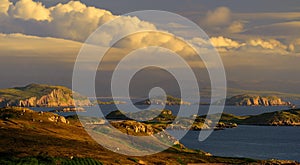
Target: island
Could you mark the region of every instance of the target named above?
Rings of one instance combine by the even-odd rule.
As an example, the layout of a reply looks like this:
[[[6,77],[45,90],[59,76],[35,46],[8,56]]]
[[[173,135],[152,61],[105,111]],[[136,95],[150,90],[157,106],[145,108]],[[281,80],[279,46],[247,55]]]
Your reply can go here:
[[[100,105],[114,105],[121,104],[125,104],[128,102],[122,101],[106,101],[96,100],[92,103]]]
[[[140,123],[146,124],[149,126],[158,130],[168,129],[177,130],[207,130],[211,129],[218,130],[222,130],[226,128],[233,128],[237,127],[237,124],[233,122],[229,121],[230,122],[224,121],[225,120],[219,122],[213,123],[213,121],[208,119],[205,123],[206,116],[197,116],[197,115],[187,118],[189,117],[177,117],[173,114],[171,110],[167,110],[165,109],[163,110],[150,110],[133,113],[126,113],[122,111],[118,110],[112,112],[107,115],[106,114],[106,119],[110,120],[110,123],[114,124],[115,123],[121,123],[130,120],[135,120],[140,121]]]
[[[174,97],[169,95],[167,95],[166,98],[166,100],[163,100],[163,98],[159,96],[149,99],[146,99],[142,101],[136,102],[135,105],[152,105],[150,104],[155,105],[191,105],[191,103],[183,100],[179,98]]]
[[[276,96],[262,96],[250,94],[243,94],[241,95],[237,95],[230,98],[227,98],[225,101],[225,105],[236,106],[291,106],[293,105],[289,102],[284,101],[280,98]],[[220,101],[216,103],[216,104],[220,104]]]
[[[84,106],[88,106],[92,105],[90,101],[87,97],[83,96],[78,93],[72,91],[72,90],[62,86],[55,86],[40,84],[30,84],[24,87],[19,87],[4,89],[0,89],[0,107],[16,106],[23,107],[65,107]],[[77,98],[74,101],[73,98]]]

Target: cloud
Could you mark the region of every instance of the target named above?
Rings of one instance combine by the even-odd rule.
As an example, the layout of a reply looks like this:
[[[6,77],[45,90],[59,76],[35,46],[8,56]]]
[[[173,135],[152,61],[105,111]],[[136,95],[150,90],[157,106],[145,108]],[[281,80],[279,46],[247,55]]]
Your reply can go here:
[[[228,32],[231,33],[239,33],[244,31],[244,23],[243,23],[239,21],[235,21],[231,24],[230,25],[227,29]]]
[[[8,0],[0,0],[0,15],[2,13],[7,15],[7,10],[8,12],[9,7],[12,3]]]
[[[290,37],[288,38],[300,37],[299,28],[300,30],[300,21],[291,21],[287,22],[283,22],[270,24],[265,25],[257,26],[248,30],[244,32],[244,34],[249,35],[255,35],[268,36],[286,38]]]
[[[236,33],[239,33],[244,31],[244,23],[243,19],[236,20],[233,18],[233,14],[231,10],[227,7],[219,7],[215,9],[215,10],[207,12],[205,17],[199,21],[199,23],[205,30],[214,35],[216,34],[220,35]]]
[[[9,15],[15,18],[18,18],[26,20],[33,19],[39,21],[43,21],[45,20],[50,21],[50,11],[40,2],[35,2],[31,0],[21,0],[17,2],[15,3],[17,4],[13,5],[11,4],[8,11]]]
[[[208,12],[204,20],[204,24],[208,25],[209,26],[219,26],[228,24],[231,20],[231,12],[229,8],[225,7],[219,7],[212,11],[208,11]]]
[[[289,50],[300,54],[300,38],[299,38],[297,39],[296,39],[290,43],[289,48]]]
[[[284,43],[274,38],[251,38],[244,41],[237,41],[223,36],[220,36],[216,37],[212,37],[210,40],[212,44],[216,47],[219,52],[223,55],[240,54],[241,57],[244,54],[260,54],[261,56],[266,55],[299,55],[300,49],[300,40],[295,40],[292,42],[288,43]],[[239,52],[243,52],[243,54],[242,54]]]
[[[22,33],[32,36],[49,37],[84,42],[89,35],[93,32],[101,25],[109,21],[114,20],[108,28],[108,32],[96,37],[97,41],[104,46],[109,46],[114,39],[114,36],[125,34],[139,30],[157,30],[156,26],[149,22],[143,21],[136,17],[114,15],[109,11],[85,5],[79,1],[71,1],[65,4],[58,3],[57,5],[46,8],[41,2],[37,2],[30,0],[21,0],[14,4],[6,0],[1,0],[0,11],[3,14],[0,18],[0,31],[6,33]],[[293,43],[284,44],[278,40],[274,39],[263,39],[264,37],[253,39],[244,38],[244,40],[237,41],[224,35],[216,33],[217,37],[212,37],[210,41],[219,51],[228,52],[242,48],[253,51],[270,50],[286,52],[298,50],[297,44]],[[115,47],[121,49],[131,47],[141,47],[149,44],[166,47],[176,52],[179,52],[188,56],[193,56],[194,52],[184,43],[178,41],[172,34],[163,36],[157,33],[146,34],[145,32],[125,39],[118,43]],[[239,33],[244,31],[244,21],[232,21],[232,14],[229,8],[225,7],[219,7],[213,11],[209,11],[203,21],[207,26],[219,28],[219,30],[229,33]],[[203,48],[203,45],[208,44],[206,40],[199,38],[195,38],[189,41],[197,47]],[[179,25],[171,23],[167,25],[176,28],[185,28]],[[288,26],[298,27],[298,23],[294,22]],[[275,26],[284,26],[277,24]]]
[[[73,40],[82,42],[101,25],[111,20],[120,16],[114,15],[109,11],[96,8],[95,7],[87,6],[79,1],[71,1],[65,4],[60,3],[55,6],[47,8],[40,2],[35,2],[31,0],[24,0],[18,1],[15,5],[6,1],[8,0],[0,0],[6,3],[1,4],[0,12],[5,13],[8,5],[9,7],[7,16],[0,17],[0,31],[7,33],[22,33],[30,35],[42,36],[46,36]],[[142,28],[154,28],[155,26],[147,22],[139,20],[138,18],[121,16],[122,17],[122,22],[116,23],[116,27],[110,27],[114,30],[113,28],[120,28],[125,31],[128,30]],[[107,41],[108,38],[102,39]]]
[[[274,20],[278,21],[279,20],[283,20],[287,21],[299,19],[300,17],[300,12],[259,12],[261,13],[256,12],[254,13],[233,13],[232,15],[236,18],[246,20]]]
[[[219,48],[234,49],[238,48],[245,45],[244,43],[240,43],[229,38],[226,38],[222,36],[218,36],[220,37],[212,37],[210,40],[215,47]]]
[[[52,61],[74,62],[74,61],[79,50],[82,45],[81,43],[73,41],[48,37],[41,37],[26,35],[18,33],[12,34],[6,34],[0,33],[0,50],[1,48],[0,55],[1,59],[5,57],[12,57],[26,59],[26,58],[37,61],[41,60],[45,63]]]
[[[248,45],[253,46],[259,46],[265,49],[285,49],[285,51],[288,47],[280,42],[280,41],[273,39],[268,40],[258,39],[252,39],[248,41]]]
[[[51,12],[52,21],[48,23],[47,27],[51,27],[52,30],[50,35],[59,38],[63,38],[70,39],[78,41],[83,41],[100,25],[106,22],[111,20],[116,17],[111,12],[104,10],[98,9],[94,7],[88,7],[80,2],[78,1],[71,1],[66,4],[59,4],[49,9]]]

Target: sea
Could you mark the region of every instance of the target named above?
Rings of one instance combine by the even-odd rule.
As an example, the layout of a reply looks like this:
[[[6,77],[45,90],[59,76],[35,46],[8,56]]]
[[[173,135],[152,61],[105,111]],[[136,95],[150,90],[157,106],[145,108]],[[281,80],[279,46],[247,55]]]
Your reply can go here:
[[[300,161],[300,127],[282,126],[284,127],[272,126],[250,126],[240,125],[236,128],[227,129],[223,130],[215,131],[205,140],[200,142],[198,139],[199,131],[190,131],[179,141],[189,148],[202,150],[210,153],[215,156],[234,157],[241,157],[257,159],[269,159],[292,160]],[[249,115],[254,115],[288,109],[288,107],[274,106],[270,107],[256,106],[225,106],[223,112],[226,113],[242,116]],[[85,108],[88,113],[84,112],[80,112],[82,115],[102,117],[113,111],[119,109],[113,105],[100,105],[101,113],[99,113],[99,106],[87,107]],[[209,105],[200,105],[199,108],[198,115],[205,115],[209,109]],[[166,106],[165,109],[171,110],[174,114],[178,114],[179,106]],[[182,110],[187,113],[193,106],[197,106],[199,105],[186,105],[182,106]],[[40,111],[50,111],[56,108],[32,108],[33,110]],[[67,116],[77,114],[74,112],[58,112],[59,115]],[[143,109],[147,108],[147,106],[137,106],[137,108]],[[300,101],[295,103],[299,105]],[[123,107],[126,107],[126,103]]]

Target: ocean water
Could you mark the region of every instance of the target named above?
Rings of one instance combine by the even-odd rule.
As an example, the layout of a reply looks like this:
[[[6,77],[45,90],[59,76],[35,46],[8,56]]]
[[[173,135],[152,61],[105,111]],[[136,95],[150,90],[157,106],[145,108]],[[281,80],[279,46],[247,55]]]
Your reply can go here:
[[[217,156],[234,157],[243,157],[259,159],[276,159],[291,160],[295,160],[300,162],[300,127],[287,127],[265,126],[245,126],[241,125],[236,128],[232,129],[228,129],[221,131],[214,131],[206,140],[202,142],[198,141],[199,131],[192,131],[188,132],[184,138],[180,140],[185,146],[190,148],[203,150]]]

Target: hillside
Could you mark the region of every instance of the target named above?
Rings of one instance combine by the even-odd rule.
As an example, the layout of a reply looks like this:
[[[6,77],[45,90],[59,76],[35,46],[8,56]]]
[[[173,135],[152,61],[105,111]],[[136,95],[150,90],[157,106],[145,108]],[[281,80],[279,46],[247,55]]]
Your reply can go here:
[[[199,163],[218,163],[241,164],[249,164],[247,163],[261,164],[270,163],[267,161],[260,161],[242,158],[226,158],[211,156],[206,156],[204,152],[200,151],[192,150],[175,145],[167,150],[157,154],[141,157],[135,157],[118,154],[104,148],[94,141],[83,128],[76,117],[71,117],[64,120],[52,120],[53,115],[55,119],[61,118],[58,115],[48,112],[41,113],[30,110],[26,108],[1,108],[0,113],[0,163],[7,162],[21,162],[25,161],[35,162],[34,165],[38,161],[47,162],[60,161],[68,161],[81,162],[88,161],[98,165],[100,162],[104,164],[176,164]],[[114,144],[116,141],[107,141],[108,144]],[[126,126],[130,125],[131,123],[127,121]],[[104,136],[101,133],[99,135]]]
[[[261,96],[257,95],[243,94],[244,95],[239,95],[226,99],[225,104],[225,105],[242,106],[290,106],[291,104],[290,102],[286,102],[284,101],[280,98],[276,96]]]
[[[55,86],[36,84],[31,84],[24,87],[19,87],[4,89],[0,89],[0,107],[10,106],[31,107],[47,107],[70,106],[74,106],[75,104],[78,106],[86,106],[91,104],[87,97],[82,96],[75,92],[73,94],[72,90],[65,87],[59,86]],[[73,95],[76,99],[76,101],[73,100]]]

